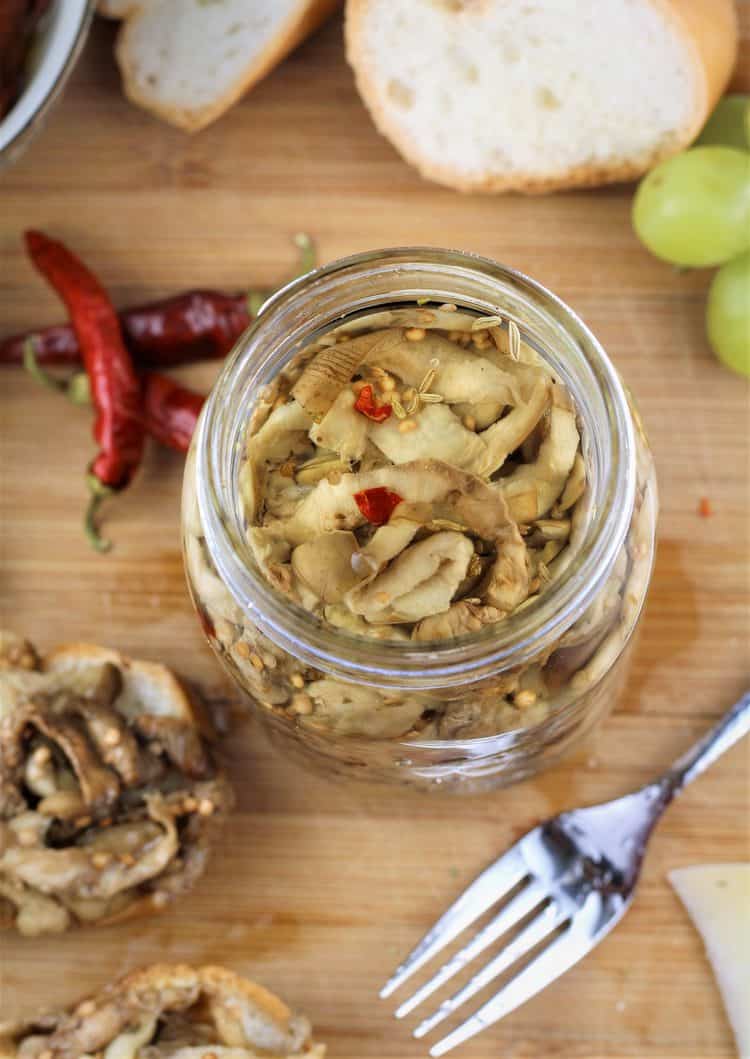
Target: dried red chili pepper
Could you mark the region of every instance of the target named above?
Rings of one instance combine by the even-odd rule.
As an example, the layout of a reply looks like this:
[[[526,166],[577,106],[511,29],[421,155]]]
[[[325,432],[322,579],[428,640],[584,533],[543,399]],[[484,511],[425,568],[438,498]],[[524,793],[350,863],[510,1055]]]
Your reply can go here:
[[[193,290],[175,296],[124,310],[119,315],[123,337],[137,367],[142,370],[169,367],[203,359],[224,358],[252,320],[251,303],[257,303],[258,295],[243,293],[234,295],[210,290]],[[36,357],[39,365],[79,367],[83,361],[74,326],[60,323],[33,332]],[[0,365],[14,365],[23,363],[23,350],[31,333],[10,336],[0,342]]]
[[[402,501],[402,497],[395,492],[385,487],[375,487],[354,493],[354,499],[364,518],[374,525],[382,525],[388,522],[394,510]]]
[[[147,372],[143,377],[143,401],[142,414],[144,430],[157,442],[179,452],[187,452],[206,397],[191,390],[165,375],[160,375],[155,372]],[[91,405],[91,389],[86,372],[77,372],[67,378],[58,378],[39,365],[34,352],[33,339],[29,339],[22,362],[27,372],[43,386],[65,396],[74,405]]]
[[[182,452],[187,451],[205,399],[202,395],[188,389],[165,376],[155,373],[148,373],[143,380],[143,408],[144,426],[149,435],[164,445]]]
[[[181,452],[187,451],[205,399],[202,395],[183,386],[166,376],[155,373],[147,373],[142,380],[142,421],[146,433],[162,444]],[[91,395],[88,377],[85,373],[76,373],[66,378],[59,378],[52,375],[38,364],[33,347],[33,340],[29,339],[25,350],[24,365],[31,376],[41,384],[67,397],[74,405],[91,405]]]
[[[388,419],[392,413],[392,408],[390,404],[377,405],[375,399],[372,385],[367,384],[361,390],[358,395],[354,404],[354,408],[361,413],[374,422],[381,423]]]
[[[266,296],[256,292],[231,294],[211,290],[193,290],[124,310],[119,315],[123,336],[137,367],[141,370],[170,367],[198,360],[224,358],[257,313]],[[77,366],[81,364],[81,353],[75,330],[69,323],[48,327],[32,333],[14,335],[0,341],[0,365],[19,365],[23,363],[26,343],[33,333],[37,360],[40,366]],[[300,251],[299,275],[314,267],[314,249],[309,237],[299,234],[294,240]]]
[[[40,330],[12,335],[0,341],[0,365],[14,366],[23,364],[29,341],[33,341],[36,359],[40,366],[51,367],[62,366],[81,367],[81,357],[77,339],[72,324],[61,324],[47,327]]]
[[[98,508],[104,498],[126,487],[140,464],[144,433],[141,412],[141,387],[123,339],[117,315],[105,290],[83,263],[62,244],[37,231],[30,231],[25,234],[27,248],[33,263],[64,301],[73,323],[91,388],[91,396],[96,412],[93,434],[101,449],[86,474],[91,497],[85,520],[86,531],[93,546],[105,551],[110,544],[101,538],[96,528],[95,519]]]
[[[59,378],[51,374],[39,365],[36,355],[34,337],[30,336],[26,341],[24,349],[23,365],[27,372],[38,382],[44,386],[67,397],[71,403],[79,405],[91,404],[91,397],[88,376],[83,372],[78,372],[67,378]]]

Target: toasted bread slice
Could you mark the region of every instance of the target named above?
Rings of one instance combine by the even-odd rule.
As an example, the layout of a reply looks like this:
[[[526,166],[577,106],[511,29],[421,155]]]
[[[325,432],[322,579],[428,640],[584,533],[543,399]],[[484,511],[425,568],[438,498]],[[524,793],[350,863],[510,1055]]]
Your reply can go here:
[[[310,1023],[304,1016],[293,1014],[284,1002],[263,987],[222,967],[157,964],[132,973],[108,986],[67,1013],[46,1015],[37,1022],[0,1025],[0,1059],[16,1059],[21,1056],[49,1054],[61,1059],[74,1059],[93,1050],[126,1059],[152,1043],[158,1034],[169,1041],[171,1020],[179,1026],[180,1049],[175,1053],[173,1045],[166,1044],[169,1055],[208,1056],[211,1048],[231,1059],[273,1059],[323,1059],[326,1047],[312,1042]],[[161,1054],[158,1043],[148,1053]],[[191,1012],[201,1017],[191,1020]],[[190,1036],[194,1024],[194,1041]]]
[[[130,659],[113,649],[86,643],[72,643],[55,648],[40,662],[33,647],[26,641],[12,633],[0,631],[0,719],[7,710],[36,693],[66,688],[84,693],[96,679],[103,666],[109,663],[117,667],[122,677],[122,686],[116,700],[116,708],[125,715],[131,717],[140,712],[177,718],[197,727],[208,737],[213,736],[213,729],[200,704],[187,690],[171,670],[161,664]]]
[[[462,190],[539,192],[632,179],[692,142],[729,80],[737,49],[737,20],[733,0],[577,0],[576,4],[547,0],[526,4],[495,0],[346,0],[346,49],[362,96],[379,130],[426,177]]]
[[[41,672],[41,663],[36,650],[30,642],[11,631],[0,629],[0,725],[17,705],[27,700],[36,692],[45,688],[46,679]]]
[[[43,671],[71,687],[84,686],[93,673],[107,663],[115,664],[122,676],[122,688],[115,701],[116,708],[128,717],[144,711],[157,716],[175,717],[202,729],[206,727],[206,720],[174,673],[162,664],[130,659],[116,650],[87,643],[73,643],[59,646],[44,657]]]
[[[126,0],[105,0],[107,13],[125,12],[126,18],[115,50],[126,94],[131,100],[186,131],[197,131],[216,119],[271,70],[338,7],[340,0],[253,0],[224,0],[220,3],[207,3],[203,0],[152,0],[137,2],[134,9]]]
[[[11,634],[0,634],[0,816],[7,826],[0,856],[0,924],[32,936],[87,923],[109,923],[159,910],[188,889],[204,869],[214,825],[233,807],[233,793],[224,775],[216,768],[204,737],[214,731],[171,670],[157,664],[130,660],[116,651],[88,644],[74,644],[58,648],[42,661],[29,643]]]

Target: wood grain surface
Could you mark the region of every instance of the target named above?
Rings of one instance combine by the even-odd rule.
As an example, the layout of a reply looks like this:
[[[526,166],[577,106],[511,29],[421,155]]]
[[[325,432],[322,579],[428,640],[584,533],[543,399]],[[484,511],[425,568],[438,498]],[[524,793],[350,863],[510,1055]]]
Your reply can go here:
[[[114,975],[156,959],[219,960],[262,981],[310,1014],[333,1059],[407,1059],[427,1054],[376,993],[397,960],[478,870],[542,816],[624,792],[666,766],[734,700],[748,680],[748,392],[744,381],[717,366],[703,336],[703,314],[709,272],[678,273],[647,255],[629,227],[632,187],[540,198],[463,196],[422,181],[376,133],[355,92],[334,20],[218,123],[191,139],[157,122],[123,101],[112,59],[113,27],[98,20],[66,96],[20,163],[0,176],[0,333],[58,319],[61,307],[28,265],[18,237],[31,224],[69,241],[98,272],[120,306],[191,286],[271,286],[294,267],[293,232],[312,232],[323,260],[376,246],[440,243],[486,254],[531,274],[565,298],[598,334],[639,400],[657,458],[662,504],[657,565],[627,694],[592,744],[556,771],[510,790],[464,800],[334,785],[299,770],[270,749],[251,725],[225,748],[240,804],[195,894],[160,918],[52,939],[1,940],[2,1010],[5,1017],[71,1001]],[[183,583],[178,534],[181,458],[152,447],[134,488],[107,509],[107,527],[117,546],[106,558],[90,552],[80,529],[84,468],[92,453],[89,418],[13,370],[0,375],[0,607],[3,621],[48,647],[62,640],[89,639],[166,662],[220,694],[223,680],[192,613]],[[466,1059],[605,1056],[638,1059],[717,1059],[734,1054],[731,1035],[699,940],[666,880],[667,870],[692,863],[748,859],[748,744],[735,748],[670,810],[652,844],[635,906],[617,930],[581,965],[460,1053]],[[743,77],[748,91],[748,4],[743,4]],[[213,369],[204,366],[182,373],[196,384],[209,385]],[[697,514],[703,497],[711,501],[712,517]]]

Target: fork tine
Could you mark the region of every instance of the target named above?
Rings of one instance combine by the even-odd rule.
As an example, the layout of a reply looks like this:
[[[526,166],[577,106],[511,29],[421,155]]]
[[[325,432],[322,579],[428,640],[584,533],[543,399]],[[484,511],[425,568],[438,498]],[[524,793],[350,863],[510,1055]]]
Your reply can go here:
[[[528,869],[518,843],[504,855],[483,871],[431,928],[393,975],[380,992],[380,998],[387,998],[421,967],[527,876]]]
[[[448,999],[430,1016],[421,1022],[414,1031],[414,1037],[421,1038],[517,961],[529,952],[566,921],[570,913],[553,902],[543,910],[506,946],[457,993]]]
[[[409,1013],[495,941],[510,930],[549,896],[548,889],[534,879],[526,886],[480,931],[472,938],[470,942],[442,966],[432,978],[421,987],[396,1010],[395,1016],[400,1019]]]
[[[586,955],[597,943],[602,935],[596,928],[597,917],[601,906],[601,900],[598,894],[592,892],[575,915],[568,930],[555,940],[535,959],[520,972],[493,998],[462,1024],[431,1048],[429,1055],[438,1058],[492,1025],[546,987]]]

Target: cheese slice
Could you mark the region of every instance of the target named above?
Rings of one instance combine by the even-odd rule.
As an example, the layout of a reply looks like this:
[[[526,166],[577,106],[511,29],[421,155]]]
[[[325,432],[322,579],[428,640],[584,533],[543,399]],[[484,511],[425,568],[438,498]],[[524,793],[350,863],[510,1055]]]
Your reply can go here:
[[[682,868],[669,873],[669,880],[677,892],[704,941],[709,959],[714,970],[736,1041],[740,1059],[750,1059],[750,863],[731,863]]]

